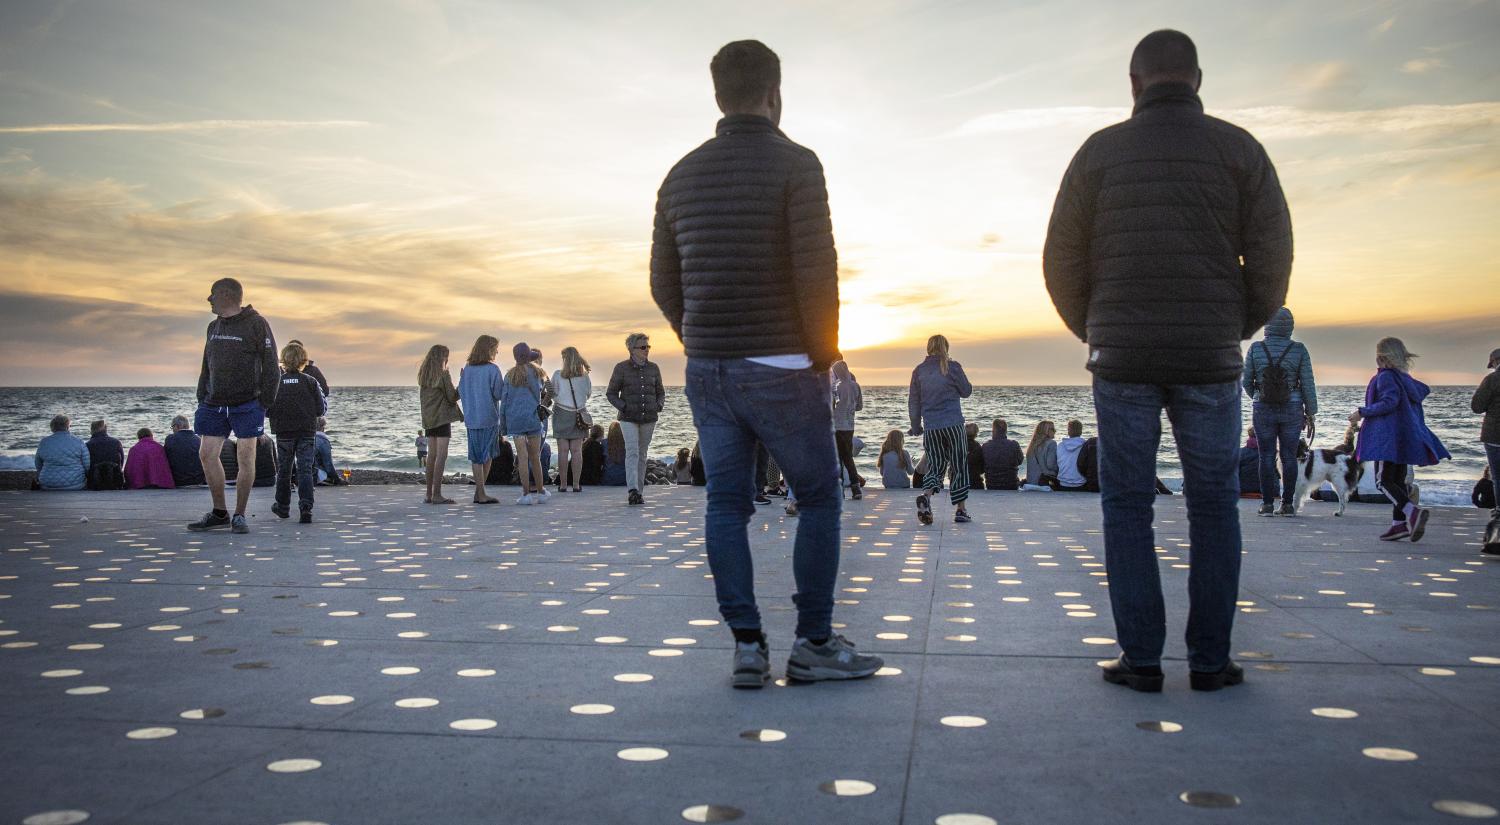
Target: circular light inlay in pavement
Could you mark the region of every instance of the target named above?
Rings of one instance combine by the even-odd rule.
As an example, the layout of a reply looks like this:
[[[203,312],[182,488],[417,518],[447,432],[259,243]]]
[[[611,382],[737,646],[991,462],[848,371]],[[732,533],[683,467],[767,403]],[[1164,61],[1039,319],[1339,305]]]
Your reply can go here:
[[[1363,749],[1362,753],[1369,758],[1385,761],[1402,762],[1414,761],[1418,759],[1417,753],[1402,749],[1383,747],[1371,747]]]
[[[481,668],[468,668],[457,671],[455,674],[461,677],[474,678],[494,676],[496,673],[495,669]]]
[[[202,720],[222,717],[226,714],[225,710],[218,708],[197,708],[184,711],[178,715],[182,718],[192,720]]]
[[[1422,667],[1419,672],[1424,675],[1441,677],[1446,676],[1450,676],[1457,675],[1455,671],[1451,669],[1438,667]]]
[[[417,709],[433,707],[439,704],[439,700],[434,698],[420,697],[413,697],[400,699],[395,701],[395,706],[406,709]]]
[[[22,825],[77,825],[88,820],[91,816],[88,812],[80,810],[54,810],[31,815],[22,820]]]
[[[450,728],[466,731],[481,731],[495,728],[498,724],[495,720],[482,718],[470,718],[457,720],[450,723]]]
[[[309,699],[310,703],[317,705],[342,705],[354,702],[354,697],[346,695],[322,695]]]
[[[713,823],[726,822],[740,819],[743,815],[743,811],[729,806],[715,805],[697,805],[689,807],[683,810],[681,815],[684,820],[694,823]]]
[[[892,666],[885,666],[876,671],[875,676],[897,676],[903,673],[902,669]]]
[[[739,734],[740,738],[755,742],[768,743],[783,741],[787,738],[787,734],[782,731],[774,729],[753,729],[744,731]]]
[[[934,825],[998,825],[998,821],[985,815],[970,813],[953,813],[938,816],[934,821]]]
[[[40,675],[44,678],[67,678],[82,675],[84,671],[77,669],[58,669],[42,672]]]
[[[311,771],[319,768],[323,765],[319,760],[307,758],[295,758],[274,761],[266,765],[266,770],[277,773],[297,773]]]
[[[413,675],[420,672],[420,668],[409,666],[395,666],[381,669],[381,674],[388,675],[398,676]]]
[[[1334,719],[1350,719],[1358,717],[1359,714],[1355,711],[1343,708],[1325,707],[1318,707],[1311,710],[1312,714],[1323,718]]]
[[[861,796],[871,794],[876,791],[876,786],[868,781],[853,779],[836,779],[819,784],[819,790],[827,794],[843,797],[850,796]]]
[[[1161,733],[1175,733],[1180,732],[1184,729],[1181,724],[1169,721],[1143,721],[1136,723],[1136,727],[1142,730]]]
[[[96,685],[92,686],[83,686],[70,688],[65,691],[67,694],[80,696],[85,695],[95,695],[108,692],[110,688],[106,686],[101,686]]]
[[[587,703],[572,706],[570,709],[571,713],[582,715],[600,715],[612,713],[616,709],[612,705],[597,703]]]
[[[1084,644],[1095,645],[1112,645],[1116,644],[1116,640],[1108,637],[1086,637],[1081,640]]]
[[[1496,808],[1486,804],[1468,801],[1456,800],[1439,800],[1432,803],[1432,808],[1439,812],[1460,818],[1494,818],[1500,815]]]
[[[651,674],[639,673],[622,673],[614,676],[613,679],[618,682],[627,683],[642,683],[651,681],[655,678]]]
[[[653,747],[636,747],[623,749],[617,752],[617,757],[624,761],[645,762],[662,760],[668,758],[669,752],[665,749]]]
[[[1470,657],[1470,661],[1480,664],[1491,665],[1500,665],[1500,657],[1492,656],[1475,656]]]
[[[1215,808],[1220,809],[1238,807],[1241,799],[1231,794],[1209,791],[1185,791],[1178,796],[1181,801],[1191,806],[1205,808]]]
[[[128,739],[139,740],[150,740],[166,738],[176,734],[178,730],[168,727],[147,727],[129,731],[126,735]]]
[[[648,651],[648,655],[659,657],[675,657],[683,655],[683,651],[675,649],[653,649]]]
[[[961,715],[944,716],[940,720],[941,724],[945,726],[961,728],[967,728],[980,727],[987,724],[987,720],[982,717]]]

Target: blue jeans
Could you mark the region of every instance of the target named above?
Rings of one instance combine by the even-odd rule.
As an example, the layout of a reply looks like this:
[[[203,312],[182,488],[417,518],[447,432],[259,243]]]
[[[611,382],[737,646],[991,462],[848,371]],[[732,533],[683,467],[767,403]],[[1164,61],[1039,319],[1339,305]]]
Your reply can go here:
[[[757,630],[762,624],[754,593],[753,569],[747,527],[754,510],[757,440],[763,444],[796,494],[799,515],[793,555],[798,637],[820,639],[830,636],[834,591],[839,563],[842,490],[831,416],[829,376],[809,369],[786,370],[737,359],[688,358],[686,390],[696,428],[707,480],[706,545],[721,614],[732,629]]]
[[[1241,418],[1238,383],[1163,386],[1115,382],[1094,378],[1094,397],[1099,433],[1099,467],[1109,593],[1119,642],[1127,662],[1137,666],[1158,666],[1165,640],[1165,615],[1158,560],[1154,550],[1153,512],[1156,457],[1161,435],[1161,413],[1164,407],[1171,423],[1183,469],[1190,544],[1189,607],[1186,635],[1189,667],[1196,671],[1215,672],[1229,661],[1231,632],[1236,609],[1242,548],[1238,506],[1238,440]]]
[[[276,443],[278,455],[275,495],[275,503],[282,508],[289,508],[292,476],[295,471],[300,511],[312,511],[314,502],[315,470],[315,439],[310,436],[291,439],[278,439]]]
[[[1290,504],[1295,494],[1297,466],[1296,458],[1297,448],[1304,422],[1304,414],[1302,405],[1269,406],[1256,402],[1252,408],[1252,420],[1258,443],[1260,490],[1264,504],[1274,503],[1277,482],[1276,462],[1279,454],[1281,464],[1280,485],[1282,502]]]

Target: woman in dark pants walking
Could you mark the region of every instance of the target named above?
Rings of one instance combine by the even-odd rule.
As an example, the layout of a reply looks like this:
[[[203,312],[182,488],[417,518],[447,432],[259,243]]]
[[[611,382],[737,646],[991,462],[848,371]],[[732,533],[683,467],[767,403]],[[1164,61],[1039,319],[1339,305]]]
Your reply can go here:
[[[856,413],[863,408],[862,390],[845,361],[839,360],[832,365],[835,437],[839,460],[848,477],[852,498],[858,501],[862,496],[861,489],[865,481],[855,469],[853,444]]]
[[[1379,538],[1387,542],[1409,538],[1413,543],[1421,539],[1430,513],[1411,501],[1406,479],[1409,466],[1429,466],[1451,457],[1438,438],[1425,424],[1422,403],[1431,392],[1428,386],[1409,376],[1411,361],[1418,356],[1409,352],[1400,338],[1388,337],[1377,342],[1376,357],[1378,371],[1368,384],[1364,406],[1349,415],[1349,421],[1361,425],[1356,454],[1356,460],[1376,462],[1377,487],[1393,504],[1393,525]]]
[[[923,478],[923,493],[917,497],[918,518],[924,524],[932,524],[931,497],[939,491],[950,467],[953,472],[949,498],[955,509],[955,523],[972,522],[965,509],[969,490],[969,473],[963,415],[960,400],[972,395],[972,386],[959,363],[949,358],[949,341],[942,335],[934,335],[927,342],[927,358],[914,369],[909,389],[910,436],[922,435],[928,469]]]

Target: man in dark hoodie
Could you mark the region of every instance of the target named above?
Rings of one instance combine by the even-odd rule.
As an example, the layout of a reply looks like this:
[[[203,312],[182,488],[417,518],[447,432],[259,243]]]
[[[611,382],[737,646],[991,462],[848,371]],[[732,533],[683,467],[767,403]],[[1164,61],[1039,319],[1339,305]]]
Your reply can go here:
[[[207,328],[205,348],[197,388],[198,407],[195,416],[195,429],[200,437],[200,456],[214,507],[200,519],[188,525],[188,529],[198,531],[230,527],[234,533],[249,533],[244,515],[256,473],[257,440],[264,432],[265,413],[276,398],[280,376],[273,334],[268,322],[251,306],[242,306],[243,288],[237,280],[224,277],[213,283],[208,301],[216,317]],[[218,454],[231,431],[237,438],[236,506],[232,518],[226,507],[224,469]]]
[[[278,394],[269,411],[271,428],[276,437],[277,463],[275,501],[271,509],[279,518],[288,518],[292,478],[295,469],[299,502],[300,524],[311,523],[314,500],[315,474],[315,436],[318,418],[326,412],[326,397],[314,378],[303,371],[308,363],[305,349],[294,341],[283,348],[280,359],[286,371],[281,375]]]
[[[88,487],[92,490],[114,490],[125,489],[123,470],[125,455],[121,441],[109,435],[106,421],[101,419],[91,422],[91,436],[86,443],[90,458],[88,474]]]
[[[1130,119],[1093,134],[1076,153],[1059,188],[1042,255],[1048,291],[1068,329],[1087,344],[1099,438],[1101,503],[1109,592],[1122,656],[1101,668],[1104,680],[1142,691],[1161,691],[1166,617],[1154,537],[1155,460],[1161,437],[1161,412],[1167,410],[1182,462],[1192,551],[1186,641],[1191,688],[1211,691],[1243,682],[1243,671],[1230,657],[1241,561],[1237,466],[1243,342],[1269,321],[1286,298],[1293,255],[1291,220],[1275,170],[1264,148],[1245,130],[1204,114],[1196,45],[1182,32],[1161,29],[1140,40],[1132,55],[1128,74],[1135,105]]]

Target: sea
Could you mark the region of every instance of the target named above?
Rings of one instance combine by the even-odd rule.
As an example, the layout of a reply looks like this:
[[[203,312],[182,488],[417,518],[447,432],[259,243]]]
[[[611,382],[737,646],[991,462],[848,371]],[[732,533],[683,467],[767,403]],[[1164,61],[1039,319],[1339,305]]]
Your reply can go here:
[[[196,403],[192,387],[30,387],[0,389],[0,469],[30,469],[38,440],[47,434],[50,417],[61,412],[73,418],[73,433],[86,439],[90,421],[103,417],[128,449],[140,428],[151,428],[161,439],[170,429],[170,420],[177,414],[191,415]],[[337,467],[416,471],[419,467],[414,442],[420,428],[419,394],[415,387],[335,386],[331,394],[328,431]],[[1478,439],[1480,420],[1470,409],[1471,387],[1436,386],[1424,407],[1427,421],[1453,455],[1453,460],[1417,470],[1424,503],[1468,507],[1470,491],[1484,469],[1484,454]],[[982,386],[963,404],[966,418],[981,424],[981,442],[989,437],[989,421],[999,416],[1008,420],[1011,434],[1024,448],[1038,419],[1051,419],[1062,432],[1068,419],[1082,420],[1087,436],[1095,433],[1091,392],[1087,386]],[[906,387],[866,386],[855,433],[865,446],[856,460],[863,476],[878,480],[874,461],[887,431],[908,428]],[[696,439],[687,402],[681,387],[669,387],[650,453],[669,462],[680,447],[692,447]],[[1364,387],[1320,385],[1317,445],[1332,447],[1342,439],[1348,413],[1361,405]],[[1181,471],[1169,425],[1165,420],[1157,474],[1173,488],[1180,487]],[[450,453],[449,471],[465,471],[466,435],[456,426]],[[588,405],[598,423],[614,420],[613,410],[597,390]],[[1244,401],[1244,425],[1250,423],[1250,402]],[[907,444],[915,457],[920,458],[920,444]]]

